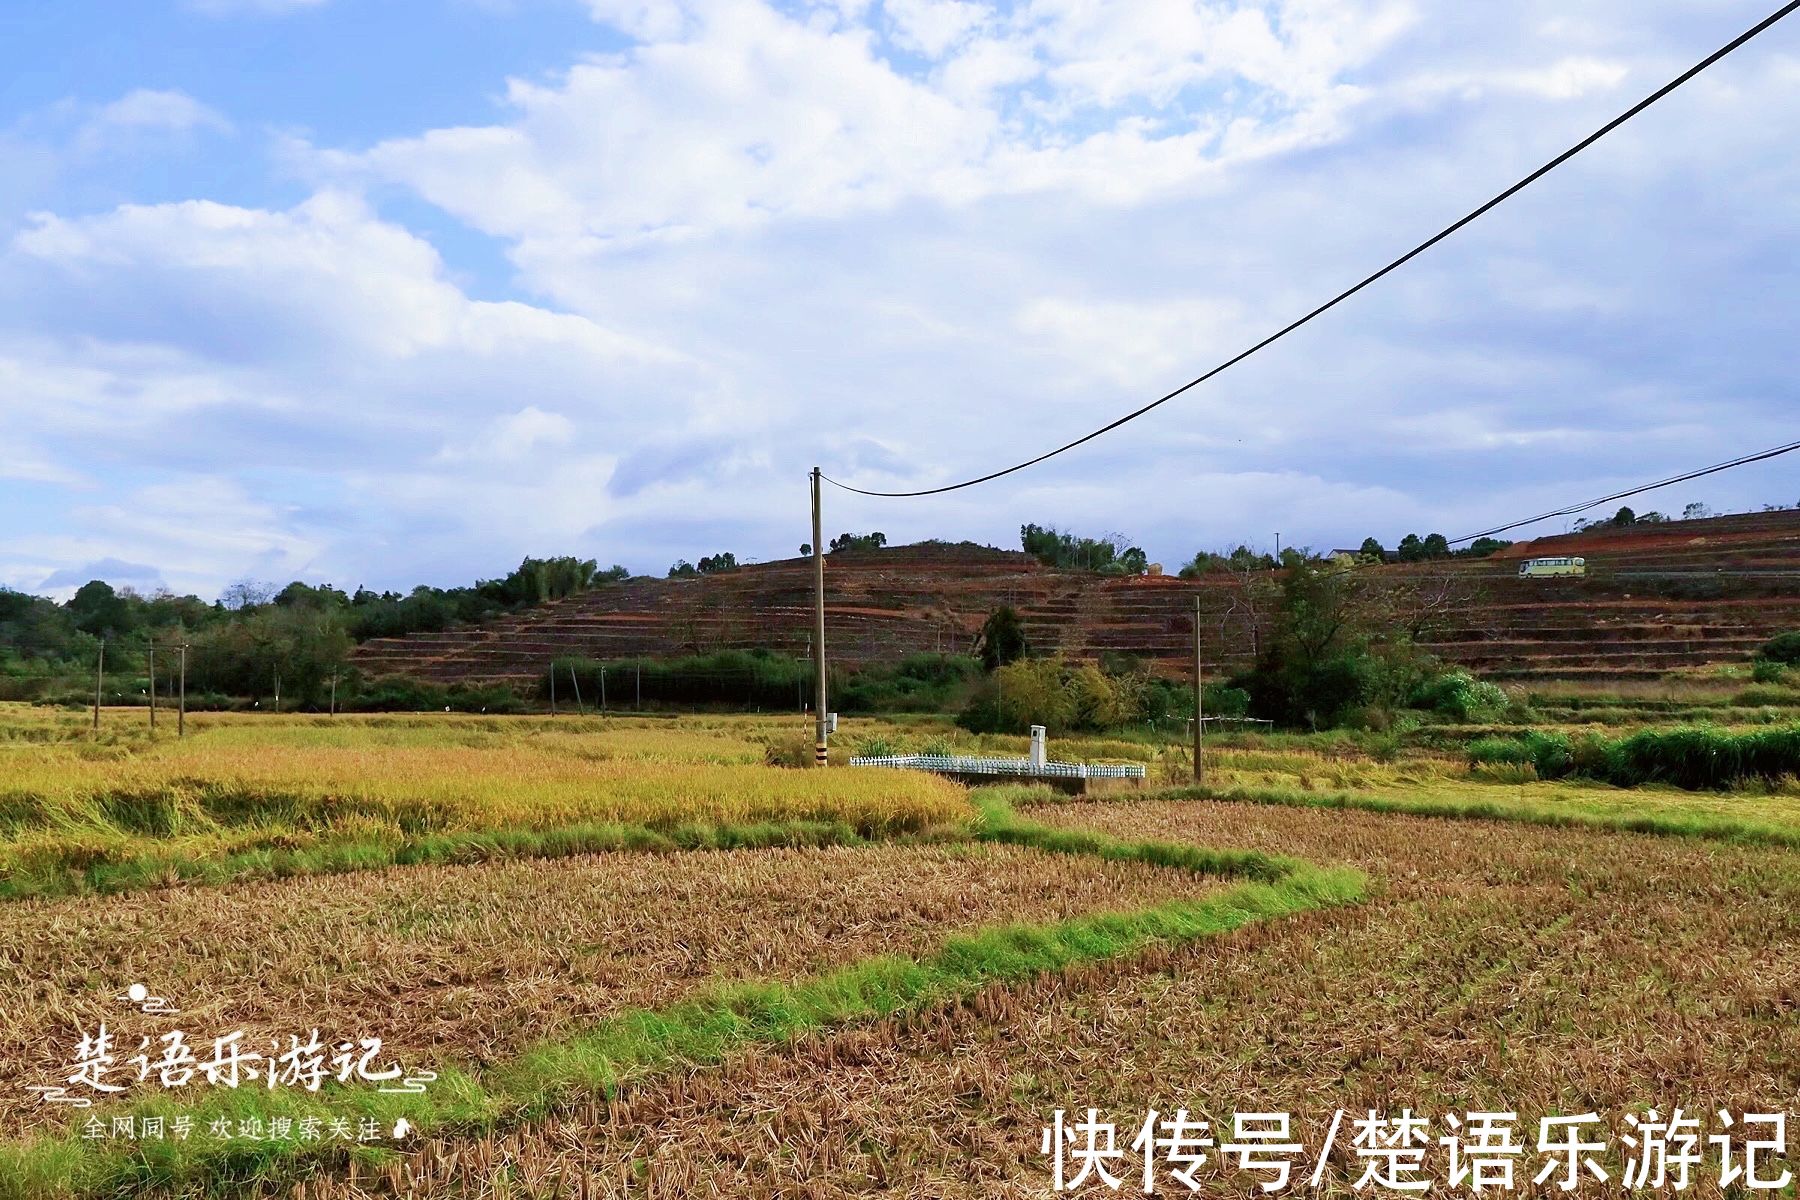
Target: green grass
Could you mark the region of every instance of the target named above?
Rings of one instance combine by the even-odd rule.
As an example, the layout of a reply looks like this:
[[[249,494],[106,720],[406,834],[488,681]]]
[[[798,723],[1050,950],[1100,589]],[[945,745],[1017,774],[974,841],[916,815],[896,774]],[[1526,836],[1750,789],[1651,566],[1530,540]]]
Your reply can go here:
[[[1474,763],[1532,763],[1539,778],[1550,779],[1574,775],[1629,788],[1661,782],[1690,790],[1722,790],[1752,781],[1772,784],[1800,775],[1800,724],[1735,733],[1708,725],[1642,730],[1622,738],[1608,738],[1594,733],[1574,742],[1561,733],[1530,730],[1514,736],[1483,737],[1470,743],[1467,753]]]
[[[1321,792],[1269,787],[1183,787],[1142,794],[1144,799],[1203,799],[1293,807],[1361,810],[1378,813],[1454,819],[1508,821],[1552,827],[1621,831],[1661,836],[1688,837],[1747,844],[1800,847],[1800,807],[1791,796],[1770,797],[1759,806],[1760,796],[1694,798],[1685,794],[1643,789],[1626,790],[1524,784],[1515,795],[1502,794],[1497,785],[1440,783],[1406,794],[1347,791]],[[1738,812],[1720,811],[1726,805]]]
[[[623,824],[579,824],[541,829],[522,828],[434,833],[415,836],[377,835],[294,847],[292,833],[254,834],[222,854],[215,838],[196,839],[192,848],[137,839],[73,845],[53,841],[15,855],[0,883],[0,900],[127,892],[175,885],[219,886],[230,883],[371,870],[394,866],[452,864],[618,852],[661,853],[692,850],[866,845],[873,841],[847,822],[795,820],[736,824],[685,823],[665,828]],[[880,841],[936,840],[952,834],[952,830],[925,830]]]
[[[1224,892],[1129,913],[1095,914],[1052,924],[1000,926],[945,940],[936,952],[920,959],[878,957],[794,983],[745,983],[714,988],[666,1009],[624,1013],[573,1039],[540,1045],[480,1076],[445,1069],[422,1097],[333,1089],[314,1094],[249,1090],[213,1094],[201,1105],[179,1109],[161,1097],[127,1109],[136,1116],[189,1114],[200,1132],[215,1118],[374,1118],[388,1128],[402,1115],[428,1134],[477,1133],[536,1119],[578,1100],[613,1097],[624,1085],[650,1074],[716,1063],[741,1046],[782,1043],[808,1033],[954,1001],[990,984],[1022,980],[1086,963],[1134,954],[1154,942],[1178,942],[1216,935],[1255,921],[1362,899],[1367,881],[1357,870],[1319,868],[1294,860],[1051,829],[1020,818],[1011,803],[1034,795],[1021,789],[993,789],[977,795],[981,816],[970,832],[978,838],[1039,847],[1051,853],[1082,854],[1182,867],[1199,875],[1243,880]],[[131,1143],[128,1150],[81,1138],[78,1125],[64,1135],[0,1148],[0,1200],[36,1200],[48,1197],[127,1197],[158,1189],[230,1196],[252,1182],[284,1179],[342,1164],[351,1153],[375,1163],[393,1152],[376,1145],[347,1149],[314,1144],[199,1140]]]

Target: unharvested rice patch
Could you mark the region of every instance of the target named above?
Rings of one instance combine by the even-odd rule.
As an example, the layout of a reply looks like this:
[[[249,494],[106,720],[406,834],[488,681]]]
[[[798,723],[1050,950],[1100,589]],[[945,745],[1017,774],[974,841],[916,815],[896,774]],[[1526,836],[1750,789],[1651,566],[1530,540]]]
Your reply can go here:
[[[1790,851],[1482,823],[1190,802],[1080,805],[1034,811],[1034,819],[1134,836],[1252,848],[1365,867],[1378,888],[1370,903],[1256,924],[1219,938],[983,994],[974,1003],[736,1056],[726,1067],[644,1084],[613,1109],[500,1138],[430,1146],[414,1160],[423,1195],[480,1194],[504,1175],[527,1195],[1008,1197],[1047,1195],[1048,1173],[1035,1148],[1051,1109],[1096,1107],[1125,1126],[1151,1106],[1221,1113],[1274,1108],[1305,1116],[1303,1143],[1320,1145],[1331,1110],[1511,1108],[1529,1116],[1594,1109],[1616,1120],[1649,1104],[1794,1110],[1800,1084],[1800,856]],[[1248,1178],[1203,1173],[1211,1195],[1257,1195]],[[1350,1195],[1350,1167],[1339,1160],[1328,1195]],[[321,1198],[361,1194],[341,1180],[316,1192]],[[432,1167],[451,1148],[463,1156],[453,1171]],[[1713,1183],[1685,1194],[1717,1196]]]
[[[625,1008],[665,1006],[712,980],[796,978],[878,954],[928,954],[950,933],[998,923],[1052,921],[1090,912],[1138,909],[1219,886],[1171,869],[1041,853],[1014,847],[956,844],[617,856],[396,870],[219,888],[0,906],[0,1113],[11,1131],[49,1119],[28,1084],[64,1082],[79,1035],[105,1021],[118,1040],[121,1067],[144,1033],[183,1028],[191,1043],[245,1029],[250,1047],[317,1027],[324,1038],[377,1036],[407,1064],[477,1065],[507,1059],[535,1040],[565,1037]],[[145,1019],[114,998],[138,981],[182,1008],[179,1018]]]

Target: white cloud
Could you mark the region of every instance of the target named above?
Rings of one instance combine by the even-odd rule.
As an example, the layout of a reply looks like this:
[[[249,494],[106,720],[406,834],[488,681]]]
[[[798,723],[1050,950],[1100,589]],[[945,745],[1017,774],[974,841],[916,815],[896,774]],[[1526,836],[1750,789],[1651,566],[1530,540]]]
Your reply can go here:
[[[398,181],[489,234],[566,253],[756,228],[772,219],[832,218],[887,209],[916,198],[958,205],[1018,192],[1061,189],[1122,205],[1202,176],[1219,163],[1328,139],[1357,93],[1337,76],[1367,59],[1405,28],[1404,11],[1380,0],[1317,7],[1291,0],[1275,25],[1258,9],[1221,14],[1171,3],[1104,11],[1046,0],[1005,17],[963,0],[893,0],[884,10],[900,44],[937,64],[923,77],[885,59],[871,29],[790,17],[756,0],[709,0],[692,6],[595,4],[596,15],[639,39],[630,51],[578,64],[553,85],[513,80],[507,98],[515,118],[503,125],[448,128],[382,143],[361,154],[324,153],[325,169]],[[1123,106],[1172,102],[1201,83],[1212,89],[1202,111],[1154,118]],[[1009,90],[1041,77],[1048,90],[1024,95]]]
[[[883,9],[890,20],[902,45],[933,59],[940,58],[951,48],[961,43],[977,30],[995,19],[993,11],[984,5],[960,0],[884,0]]]
[[[232,124],[220,113],[180,91],[168,90],[137,89],[101,108],[90,123],[92,128],[148,129],[185,132],[197,129],[208,129],[229,132]]]
[[[508,87],[499,119],[310,154],[318,195],[287,208],[200,201],[84,211],[52,203],[0,252],[0,422],[9,434],[0,505],[20,495],[59,519],[0,545],[0,579],[93,561],[170,562],[172,584],[206,591],[246,572],[394,586],[494,574],[527,553],[582,552],[648,569],[719,550],[772,558],[807,540],[804,473],[815,461],[861,485],[947,483],[1044,450],[1163,393],[1296,317],[1612,115],[1624,86],[1672,75],[1704,19],[1681,5],[1558,4],[1218,3],[812,4],[777,10],[751,0],[593,5],[626,38],[626,47]],[[939,500],[896,503],[829,493],[826,524],[907,538],[966,535],[1011,544],[1023,520],[1126,530],[1167,563],[1216,545],[1461,532],[1622,482],[1780,441],[1791,422],[1785,296],[1800,286],[1789,245],[1800,116],[1792,58],[1748,50],[1480,222],[1254,359],[1117,432],[1030,472]],[[510,258],[511,299],[477,299],[462,282],[483,232]],[[401,222],[394,192],[431,201],[478,233],[426,223],[447,253]],[[170,513],[166,491],[188,484],[233,513],[211,538],[202,513]],[[1685,497],[1726,504],[1776,498],[1748,471]],[[171,541],[144,544],[138,508],[172,519]]]
[[[1042,297],[1024,303],[1015,318],[1016,328],[1062,358],[1083,377],[1098,377],[1136,388],[1155,388],[1186,367],[1227,357],[1247,342],[1242,314],[1231,301],[1182,299],[1162,303],[1076,300]]]

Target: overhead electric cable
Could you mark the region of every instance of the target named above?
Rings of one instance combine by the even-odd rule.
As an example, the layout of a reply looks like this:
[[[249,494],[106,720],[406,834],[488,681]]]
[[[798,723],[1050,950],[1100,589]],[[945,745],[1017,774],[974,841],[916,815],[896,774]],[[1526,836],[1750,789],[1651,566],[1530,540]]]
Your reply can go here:
[[[1575,505],[1516,521],[1452,540],[1447,544],[1455,544],[1493,535],[1550,518],[1573,515],[1601,505],[1664,487],[1724,471],[1729,469],[1772,458],[1800,449],[1799,441],[1671,477]]]
[[[1791,1],[1546,163],[1439,232],[1293,322],[1185,384],[1099,428],[1061,446],[1011,466],[953,484],[910,491],[886,491],[858,488],[821,475],[826,482],[851,493],[877,497],[902,498],[940,494],[980,484],[1031,467],[1104,435],[1170,401],[1288,335],[1442,241],[1563,164],[1799,9],[1800,0]]]

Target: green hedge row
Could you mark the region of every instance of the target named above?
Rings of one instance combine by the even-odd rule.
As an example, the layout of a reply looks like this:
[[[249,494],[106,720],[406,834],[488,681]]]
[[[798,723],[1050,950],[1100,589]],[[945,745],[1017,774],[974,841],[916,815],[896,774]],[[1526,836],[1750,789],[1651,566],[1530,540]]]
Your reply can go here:
[[[1775,782],[1800,774],[1800,725],[1738,733],[1702,726],[1643,731],[1616,740],[1593,734],[1574,741],[1564,734],[1533,731],[1514,737],[1486,737],[1469,744],[1468,753],[1472,763],[1530,763],[1542,780],[1577,775],[1623,787],[1662,782],[1690,790],[1723,789],[1750,781]]]

